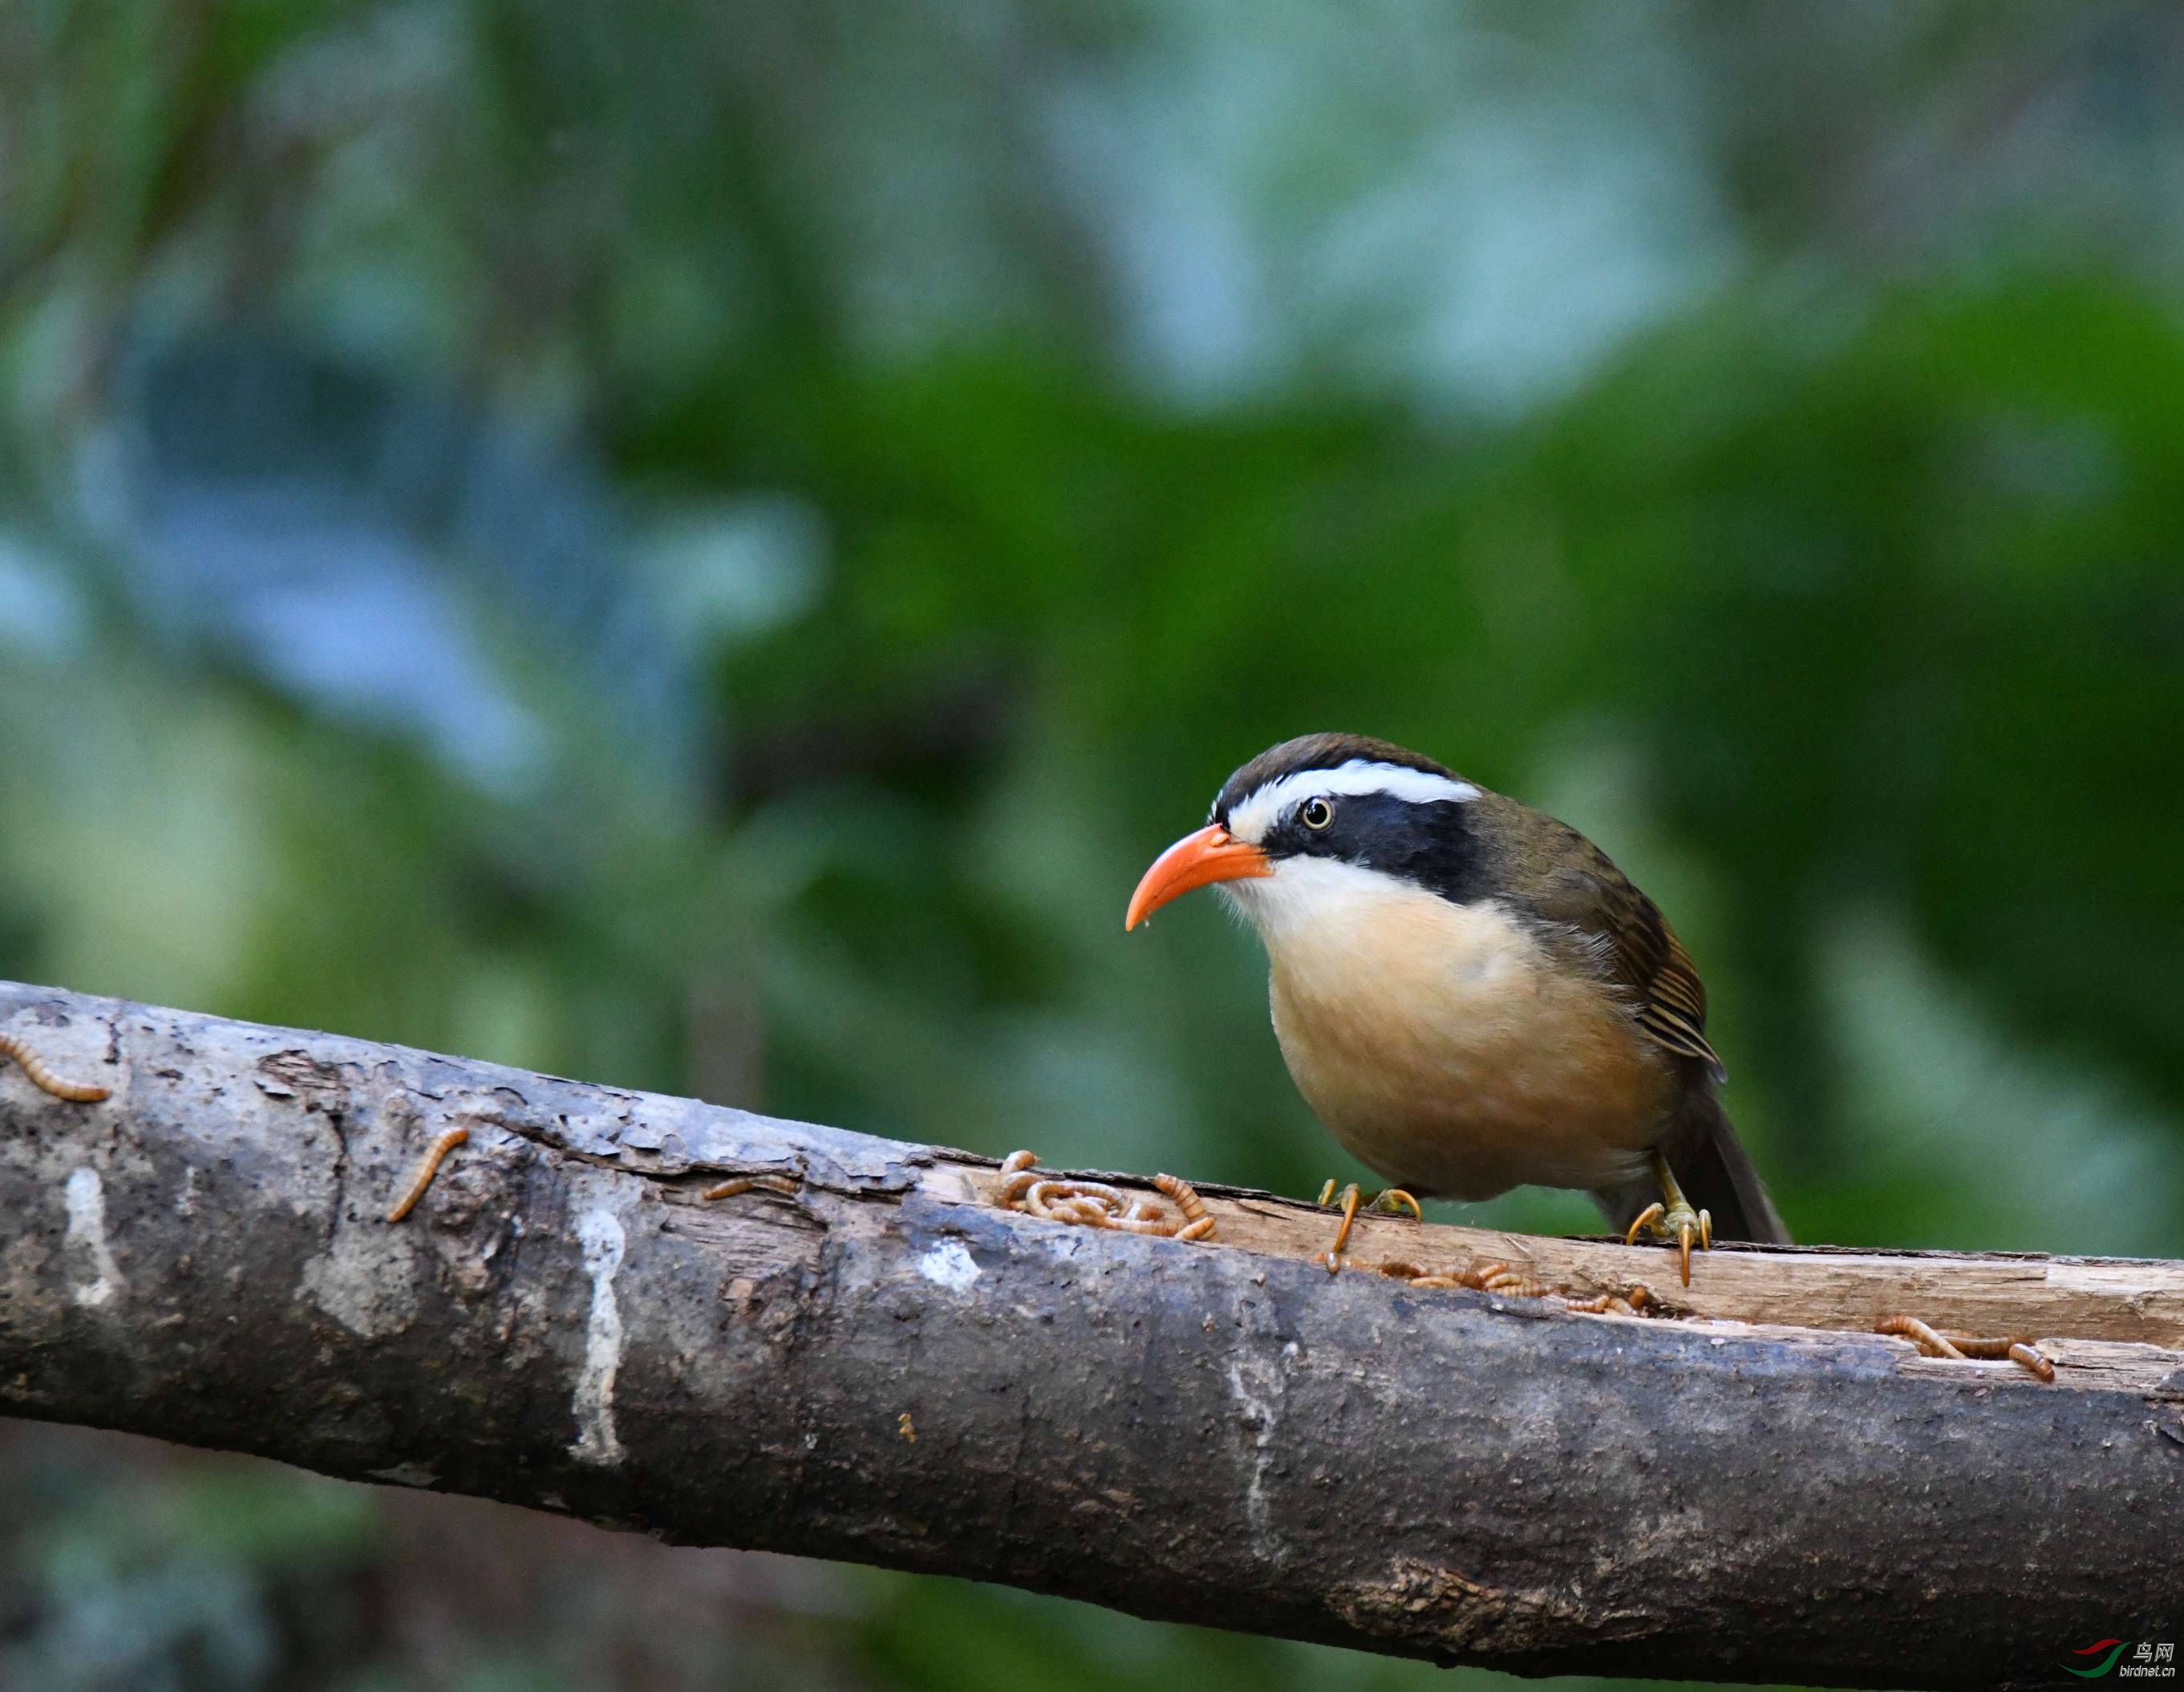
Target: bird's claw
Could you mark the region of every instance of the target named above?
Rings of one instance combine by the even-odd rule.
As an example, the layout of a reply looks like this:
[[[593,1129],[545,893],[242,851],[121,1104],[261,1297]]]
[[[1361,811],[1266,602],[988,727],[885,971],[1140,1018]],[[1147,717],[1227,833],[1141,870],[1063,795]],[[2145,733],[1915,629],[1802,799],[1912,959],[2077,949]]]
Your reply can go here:
[[[1691,1256],[1695,1244],[1700,1250],[1712,1250],[1710,1212],[1703,1210],[1695,1211],[1680,1198],[1674,1205],[1655,1201],[1634,1220],[1626,1233],[1624,1244],[1635,1244],[1640,1233],[1649,1231],[1654,1238],[1663,1243],[1673,1243],[1679,1248],[1681,1283],[1687,1288],[1691,1283]]]
[[[1366,1199],[1356,1183],[1344,1186],[1338,1199],[1336,1182],[1331,1177],[1323,1186],[1317,1202],[1321,1207],[1331,1207],[1338,1204],[1346,1206],[1353,1198],[1357,1199],[1359,1209],[1393,1215],[1407,1210],[1414,1220],[1424,1222],[1422,1209],[1417,1199],[1407,1190],[1398,1188],[1385,1188]]]
[[[1422,1210],[1415,1196],[1399,1188],[1386,1188],[1366,1200],[1357,1183],[1347,1183],[1338,1195],[1334,1179],[1326,1181],[1317,1201],[1322,1208],[1340,1205],[1343,1216],[1334,1244],[1321,1260],[1331,1273],[1340,1271],[1342,1252],[1361,1209],[1393,1215],[1407,1210],[1414,1219],[1423,1222]]]

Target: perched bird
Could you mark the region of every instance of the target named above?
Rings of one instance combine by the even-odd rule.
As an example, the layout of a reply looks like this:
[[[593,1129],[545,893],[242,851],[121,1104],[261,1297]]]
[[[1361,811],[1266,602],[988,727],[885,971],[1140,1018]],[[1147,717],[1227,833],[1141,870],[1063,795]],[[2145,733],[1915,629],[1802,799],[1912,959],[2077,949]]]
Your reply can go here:
[[[1149,868],[1128,905],[1126,929],[1189,890],[1216,884],[1261,935],[1269,958],[1273,1025],[1295,1085],[1337,1141],[1396,1187],[1373,1202],[1416,1210],[1414,1195],[1477,1200],[1525,1183],[1587,1190],[1633,1241],[1642,1229],[1678,1245],[1687,1285],[1691,1248],[1722,1238],[1787,1244],[1790,1237],[1714,1093],[1724,1071],[1705,1037],[1706,993],[1691,960],[1655,904],[1580,832],[1413,752],[1371,737],[1324,732],[1283,742],[1234,771],[1215,799],[1207,826],[1175,843]],[[1346,1239],[1360,1196],[1351,1188],[1331,1262]]]

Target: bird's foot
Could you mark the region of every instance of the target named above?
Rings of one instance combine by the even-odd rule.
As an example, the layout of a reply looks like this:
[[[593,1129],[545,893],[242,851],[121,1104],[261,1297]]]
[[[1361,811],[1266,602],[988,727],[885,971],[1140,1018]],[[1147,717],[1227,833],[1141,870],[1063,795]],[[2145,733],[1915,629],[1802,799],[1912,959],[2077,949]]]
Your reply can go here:
[[[1663,1196],[1662,1201],[1651,1205],[1634,1220],[1625,1235],[1625,1244],[1635,1244],[1641,1232],[1649,1230],[1655,1239],[1675,1244],[1679,1249],[1681,1280],[1686,1288],[1691,1285],[1691,1255],[1695,1242],[1700,1250],[1712,1249],[1711,1222],[1709,1212],[1692,1207],[1683,1194],[1663,1155],[1657,1149],[1649,1154],[1649,1163]]]
[[[1406,1190],[1396,1188],[1384,1189],[1367,1200],[1356,1183],[1346,1184],[1338,1196],[1335,1180],[1330,1178],[1324,1185],[1317,1201],[1323,1208],[1340,1206],[1343,1216],[1334,1240],[1322,1261],[1331,1274],[1340,1270],[1343,1251],[1361,1208],[1392,1216],[1407,1210],[1414,1219],[1424,1222],[1418,1200]]]
[[[1655,1240],[1676,1245],[1680,1252],[1680,1271],[1684,1287],[1691,1284],[1691,1256],[1695,1245],[1700,1250],[1712,1249],[1710,1214],[1704,1210],[1694,1211],[1679,1192],[1671,1205],[1656,1201],[1635,1218],[1626,1233],[1625,1244],[1635,1244],[1641,1232],[1649,1232]]]

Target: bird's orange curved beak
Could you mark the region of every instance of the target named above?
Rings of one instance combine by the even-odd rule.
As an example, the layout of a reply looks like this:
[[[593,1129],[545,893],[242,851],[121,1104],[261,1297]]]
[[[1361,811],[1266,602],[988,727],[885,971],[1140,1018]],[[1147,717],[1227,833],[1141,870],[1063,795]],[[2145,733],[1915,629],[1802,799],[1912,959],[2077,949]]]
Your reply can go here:
[[[1196,888],[1220,882],[1271,876],[1273,869],[1261,848],[1237,840],[1219,825],[1211,825],[1176,842],[1159,855],[1143,877],[1131,898],[1125,916],[1125,931],[1132,929],[1161,906]]]

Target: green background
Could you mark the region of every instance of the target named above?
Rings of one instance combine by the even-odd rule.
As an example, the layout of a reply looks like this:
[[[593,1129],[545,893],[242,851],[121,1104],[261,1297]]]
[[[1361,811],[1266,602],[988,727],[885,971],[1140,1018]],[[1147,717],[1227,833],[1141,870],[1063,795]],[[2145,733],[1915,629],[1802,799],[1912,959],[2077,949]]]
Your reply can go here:
[[[1346,727],[1409,743],[1586,829],[1668,909],[1708,979],[1732,1109],[1802,1239],[2184,1255],[2184,566],[2182,17],[2162,5],[1242,3],[428,3],[18,0],[0,8],[0,975],[420,1045],[975,1149],[1310,1191],[1346,1165],[1295,1097],[1271,1038],[1255,944],[1201,899],[1124,939],[1119,917],[1135,876],[1247,755],[1294,732]],[[657,1545],[465,1501],[368,1490],[116,1438],[0,1425],[0,1685],[85,1689],[1090,1688],[1237,1684],[1319,1692],[1441,1684],[1423,1666],[1137,1622],[995,1588]],[[1590,1231],[1583,1200],[1532,1192],[1443,1216]]]

